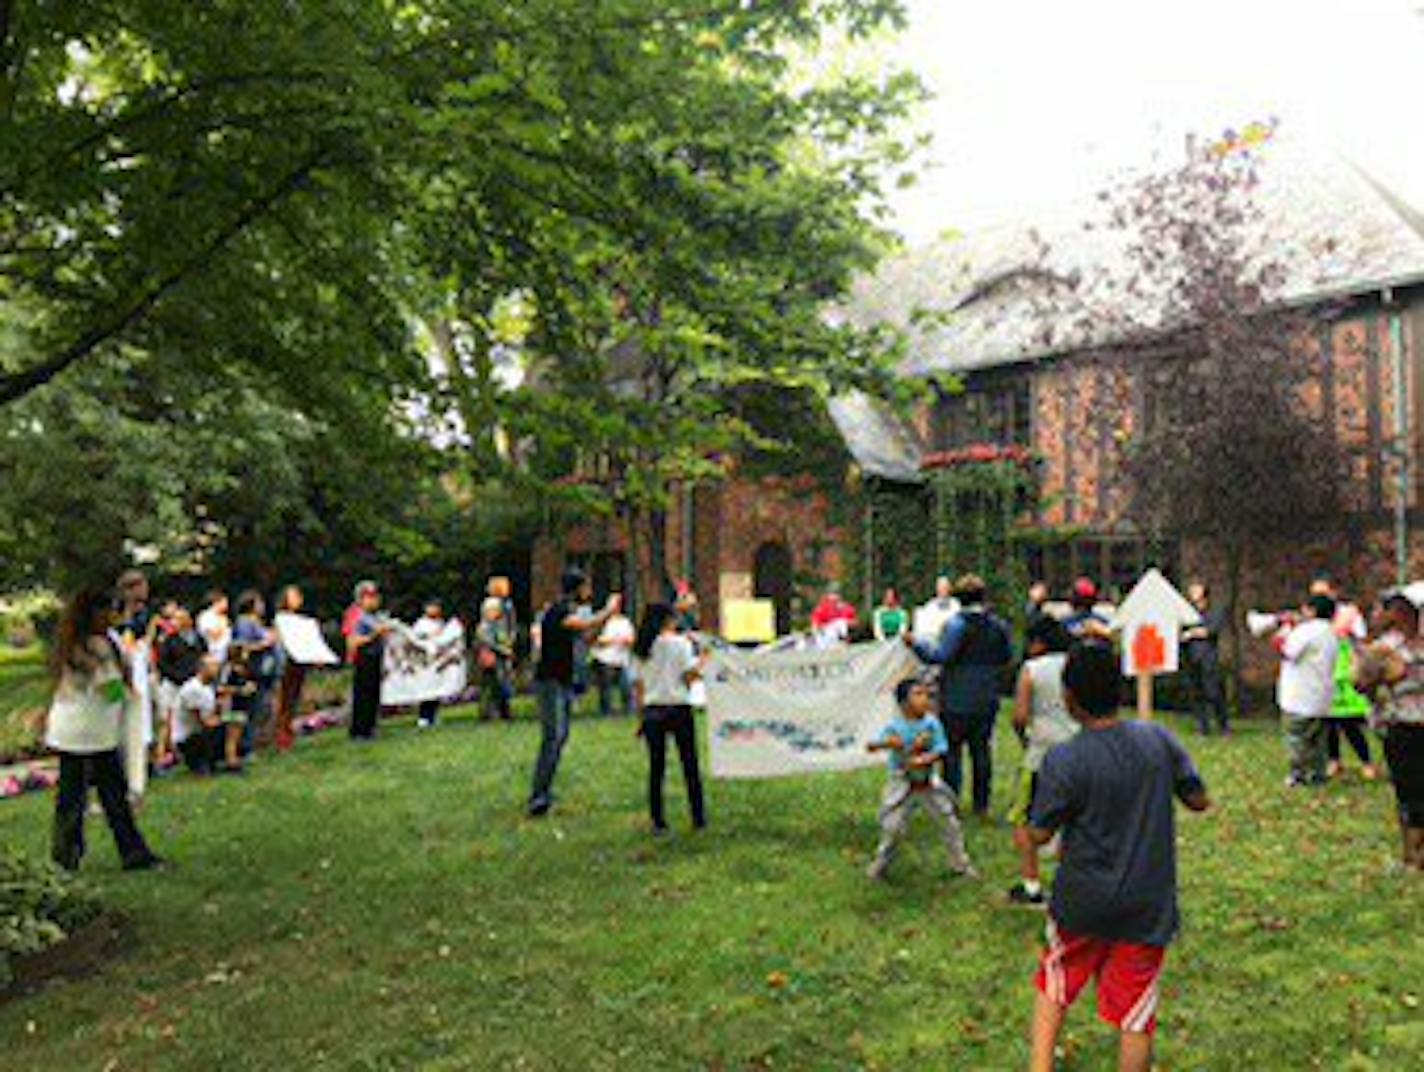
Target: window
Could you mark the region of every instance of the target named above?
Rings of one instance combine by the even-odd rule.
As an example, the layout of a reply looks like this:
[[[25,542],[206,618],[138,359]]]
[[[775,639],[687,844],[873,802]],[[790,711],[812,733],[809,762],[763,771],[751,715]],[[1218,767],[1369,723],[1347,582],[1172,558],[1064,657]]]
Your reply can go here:
[[[1178,548],[1175,540],[1156,541],[1137,536],[1086,535],[1080,538],[1028,550],[1027,564],[1031,578],[1045,581],[1055,598],[1066,598],[1076,577],[1086,576],[1094,580],[1109,600],[1116,601],[1125,596],[1147,568],[1156,565],[1169,579],[1178,580]]]
[[[951,450],[979,443],[1028,446],[1032,445],[1032,391],[1029,377],[1022,373],[989,375],[970,378],[962,392],[955,394],[942,393],[937,400],[934,417],[934,437],[937,450]]]

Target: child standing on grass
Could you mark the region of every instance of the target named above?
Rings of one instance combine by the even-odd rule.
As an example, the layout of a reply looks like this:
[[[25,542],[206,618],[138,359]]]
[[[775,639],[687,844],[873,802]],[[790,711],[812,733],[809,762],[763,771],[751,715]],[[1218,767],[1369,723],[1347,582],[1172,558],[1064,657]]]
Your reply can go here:
[[[1007,894],[1011,903],[1043,907],[1047,900],[1040,880],[1039,849],[1030,836],[1029,819],[1042,764],[1051,749],[1075,737],[1081,727],[1068,710],[1063,689],[1063,675],[1071,639],[1063,625],[1045,614],[1031,621],[1026,636],[1027,659],[1021,671],[1015,695],[1013,726],[1025,749],[1016,796],[1009,817],[1014,826],[1013,840],[1020,857],[1021,879]]]
[[[1159,979],[1166,950],[1178,928],[1175,848],[1174,797],[1196,812],[1209,807],[1207,791],[1188,753],[1168,730],[1151,722],[1120,722],[1117,717],[1120,678],[1113,650],[1101,643],[1081,643],[1070,652],[1062,675],[1066,702],[1083,732],[1047,753],[1031,813],[1031,839],[1041,846],[1062,830],[1064,856],[1056,877],[1047,930],[1047,946],[1036,979],[1038,993],[1032,1033],[1032,1072],[1052,1072],[1056,1045],[1068,1009],[1090,979],[1097,979],[1099,1016],[1119,1030],[1121,1072],[1149,1072],[1159,996]]]
[[[149,848],[137,828],[128,795],[128,787],[118,753],[120,733],[128,691],[118,650],[108,636],[112,615],[107,594],[92,591],[78,594],[68,605],[60,624],[53,657],[57,680],[46,726],[45,743],[59,755],[59,780],[57,790],[52,855],[56,863],[69,870],[77,869],[85,852],[84,823],[90,784],[96,788],[125,870],[151,869],[162,862]]]
[[[882,834],[876,855],[866,874],[873,880],[883,880],[914,811],[924,807],[938,821],[952,872],[965,877],[978,877],[966,853],[954,794],[934,771],[949,749],[943,723],[932,713],[934,705],[928,686],[914,679],[905,679],[896,686],[896,699],[901,714],[884,727],[880,735],[866,747],[872,752],[887,751],[887,780],[879,815]]]

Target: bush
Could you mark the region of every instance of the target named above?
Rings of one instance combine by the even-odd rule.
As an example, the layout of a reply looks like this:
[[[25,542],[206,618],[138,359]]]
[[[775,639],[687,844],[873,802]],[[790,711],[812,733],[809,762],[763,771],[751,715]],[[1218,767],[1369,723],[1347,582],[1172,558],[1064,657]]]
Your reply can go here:
[[[0,850],[0,987],[7,986],[13,979],[18,958],[38,953],[61,943],[77,929],[99,917],[102,911],[98,897],[78,879],[47,861],[37,861],[12,849]]]
[[[57,597],[51,592],[40,590],[7,595],[0,599],[0,643],[7,643],[16,648],[26,648],[51,635],[60,609]]]

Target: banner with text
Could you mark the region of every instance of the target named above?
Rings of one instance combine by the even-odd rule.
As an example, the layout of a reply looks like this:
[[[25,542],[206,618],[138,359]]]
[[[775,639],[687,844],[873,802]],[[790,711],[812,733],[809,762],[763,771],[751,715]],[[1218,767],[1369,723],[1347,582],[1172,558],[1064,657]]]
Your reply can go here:
[[[420,635],[401,622],[393,622],[385,643],[381,700],[383,706],[405,706],[431,700],[445,700],[459,695],[467,685],[467,666],[464,628],[458,620],[451,620],[435,635]]]
[[[889,641],[820,651],[745,652],[733,648],[716,652],[707,669],[712,775],[719,778],[761,778],[825,771],[849,770],[882,764],[885,760],[867,752],[865,746],[895,714],[894,688],[897,682],[918,668],[917,660],[902,643]]]

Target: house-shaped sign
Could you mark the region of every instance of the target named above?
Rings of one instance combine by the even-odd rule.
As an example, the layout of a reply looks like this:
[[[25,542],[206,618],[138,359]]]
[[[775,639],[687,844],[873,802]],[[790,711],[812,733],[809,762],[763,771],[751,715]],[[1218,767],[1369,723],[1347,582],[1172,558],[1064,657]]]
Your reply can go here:
[[[1142,577],[1117,610],[1111,626],[1122,633],[1121,648],[1124,674],[1128,676],[1151,676],[1177,672],[1180,665],[1180,640],[1182,628],[1200,622],[1199,613],[1156,568],[1151,568]]]

